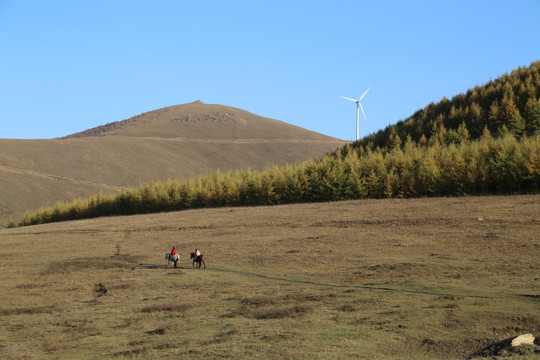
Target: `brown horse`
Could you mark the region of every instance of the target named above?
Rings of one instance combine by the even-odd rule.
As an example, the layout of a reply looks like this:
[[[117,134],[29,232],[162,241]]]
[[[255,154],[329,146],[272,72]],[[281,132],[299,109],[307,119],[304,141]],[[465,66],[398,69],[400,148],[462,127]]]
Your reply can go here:
[[[204,260],[204,255],[202,255],[196,256],[194,252],[191,252],[192,265],[194,268],[194,264],[197,263],[198,263],[198,268],[202,267],[201,266],[201,264],[203,264],[205,269],[206,269],[205,258]]]

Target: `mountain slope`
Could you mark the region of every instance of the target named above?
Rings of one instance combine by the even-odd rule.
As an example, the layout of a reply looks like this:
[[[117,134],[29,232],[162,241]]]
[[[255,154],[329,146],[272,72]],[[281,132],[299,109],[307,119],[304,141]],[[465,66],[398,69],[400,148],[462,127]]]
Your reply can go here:
[[[319,158],[345,144],[345,141],[329,137],[278,121],[261,117],[239,109],[218,105],[210,105],[196,102],[191,104],[179,105],[146,113],[127,120],[95,128],[60,139],[32,140],[16,140],[0,139],[0,224],[4,226],[11,218],[17,219],[26,211],[52,205],[58,201],[70,201],[77,198],[84,198],[99,192],[110,193],[146,182],[194,176],[219,170],[223,171],[241,168],[262,169],[269,166],[300,162],[312,158]]]
[[[408,118],[375,133],[354,144],[354,146],[373,144],[373,147],[391,147],[397,142],[404,141],[409,136],[416,142],[427,141],[436,137],[444,143],[460,142],[460,137],[465,136],[464,131],[473,140],[481,137],[486,127],[494,136],[506,131],[513,133],[517,137],[531,135],[540,130],[540,61],[535,61],[527,67],[520,67],[509,74],[505,74],[481,86],[476,86],[465,93],[456,95],[450,100],[445,97],[436,104],[432,103],[417,112]]]

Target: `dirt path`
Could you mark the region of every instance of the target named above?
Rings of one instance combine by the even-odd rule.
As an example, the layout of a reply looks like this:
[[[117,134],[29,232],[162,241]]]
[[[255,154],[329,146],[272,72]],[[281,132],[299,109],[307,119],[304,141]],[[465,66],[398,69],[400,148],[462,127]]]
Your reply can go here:
[[[349,142],[344,140],[318,139],[226,139],[198,138],[178,138],[150,137],[141,137],[141,139],[151,140],[168,141],[182,142],[199,143],[221,143],[244,144],[274,143],[301,143],[305,144],[309,143],[320,144],[337,144],[342,145]]]
[[[27,175],[39,177],[54,180],[67,182],[75,184],[86,185],[91,185],[112,190],[118,191],[124,189],[124,187],[101,183],[78,179],[62,176],[40,172],[28,169],[17,168],[4,165],[0,165],[0,171],[17,174]]]
[[[221,273],[229,273],[249,277],[254,277],[289,283],[318,286],[323,287],[346,289],[359,289],[406,293],[423,295],[442,296],[456,296],[464,298],[481,299],[501,299],[510,297],[517,298],[529,302],[534,300],[529,299],[530,295],[518,294],[509,294],[505,296],[500,294],[475,294],[468,292],[461,292],[457,288],[456,291],[440,291],[427,289],[423,290],[413,289],[401,287],[392,287],[367,284],[337,284],[333,283],[294,279],[236,270],[223,268],[215,268],[199,269],[186,266],[188,267],[179,267],[176,269],[188,270],[207,271]],[[159,269],[164,268],[160,265],[145,265],[139,264],[140,267],[151,269]]]

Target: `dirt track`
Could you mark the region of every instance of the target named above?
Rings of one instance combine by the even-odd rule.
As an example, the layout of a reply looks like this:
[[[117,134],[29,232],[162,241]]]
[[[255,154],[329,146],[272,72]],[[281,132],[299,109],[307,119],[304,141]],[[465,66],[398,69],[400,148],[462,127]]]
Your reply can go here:
[[[117,186],[113,185],[90,181],[77,179],[68,177],[45,173],[32,170],[0,165],[0,171],[9,172],[9,173],[27,175],[39,177],[47,179],[56,180],[76,184],[93,185],[112,190],[118,191],[123,189],[124,187]]]

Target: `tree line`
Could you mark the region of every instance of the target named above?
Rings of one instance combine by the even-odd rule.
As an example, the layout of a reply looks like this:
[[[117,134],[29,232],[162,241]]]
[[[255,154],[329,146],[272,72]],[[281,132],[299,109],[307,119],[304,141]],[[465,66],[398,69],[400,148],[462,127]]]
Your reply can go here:
[[[414,141],[410,135],[403,142],[384,149],[349,145],[320,159],[283,167],[274,166],[262,171],[254,171],[249,169],[215,173],[182,180],[152,183],[142,187],[126,189],[115,195],[100,194],[68,203],[58,203],[52,207],[25,214],[18,223],[10,222],[10,227],[115,215],[124,215],[170,211],[208,207],[270,205],[368,198],[377,198],[439,196],[460,196],[472,194],[511,194],[517,192],[537,192],[540,178],[540,135],[519,138],[509,131],[494,139],[486,126],[480,139],[471,142],[465,135],[459,142],[446,145],[437,139],[445,136],[446,132],[434,136],[431,144]]]
[[[399,138],[404,139],[409,136],[418,143],[423,138],[427,141],[443,127],[450,131],[457,131],[462,124],[466,125],[471,139],[477,139],[481,137],[486,126],[493,136],[506,132],[511,132],[515,137],[531,136],[540,130],[540,61],[534,61],[527,67],[521,67],[481,86],[477,85],[463,94],[458,94],[450,100],[445,97],[437,103],[431,103],[408,118],[364,138],[358,142],[356,146],[384,147],[391,146]]]
[[[478,86],[449,100],[444,98],[437,104],[430,104],[407,119],[325,156],[321,159],[278,168],[274,166],[262,171],[248,169],[214,174],[126,189],[115,195],[100,194],[70,203],[58,203],[52,207],[25,214],[18,222],[10,221],[9,227],[104,216],[137,214],[208,207],[268,205],[367,198],[442,196],[458,196],[478,194],[538,193],[540,173],[540,60],[527,67],[522,67],[482,86]]]

